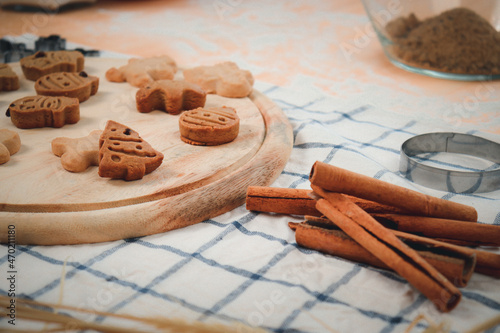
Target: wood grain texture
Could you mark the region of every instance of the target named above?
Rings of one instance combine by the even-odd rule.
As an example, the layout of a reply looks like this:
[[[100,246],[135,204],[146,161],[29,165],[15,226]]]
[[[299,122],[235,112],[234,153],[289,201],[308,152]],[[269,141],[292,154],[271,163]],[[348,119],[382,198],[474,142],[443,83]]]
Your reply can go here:
[[[100,59],[86,59],[86,73],[101,77],[98,93],[80,106],[81,120],[76,124],[62,127],[22,130],[16,128],[7,117],[0,117],[0,127],[17,131],[21,137],[22,149],[5,165],[0,166],[0,230],[7,230],[8,225],[15,225],[17,244],[73,244],[108,241],[159,233],[197,223],[233,209],[244,203],[247,187],[251,185],[268,186],[279,176],[289,158],[293,143],[291,126],[281,109],[262,93],[255,91],[247,98],[232,99],[208,94],[206,106],[230,106],[236,109],[240,118],[240,133],[233,142],[215,147],[193,146],[182,142],[179,137],[178,116],[159,111],[143,114],[136,111],[135,96],[137,89],[125,83],[110,83],[104,77],[105,71],[122,60]],[[110,180],[98,176],[96,167],[92,167],[81,173],[72,173],[62,169],[60,158],[51,153],[50,142],[57,137],[82,137],[97,129],[102,129],[110,119],[131,127],[155,148],[165,155],[162,165],[152,173],[137,181]],[[0,95],[0,109],[6,109],[12,100],[34,93],[33,82],[21,78],[21,89],[12,93]],[[0,242],[7,242],[6,233],[0,233]],[[19,66],[12,67],[23,78]]]

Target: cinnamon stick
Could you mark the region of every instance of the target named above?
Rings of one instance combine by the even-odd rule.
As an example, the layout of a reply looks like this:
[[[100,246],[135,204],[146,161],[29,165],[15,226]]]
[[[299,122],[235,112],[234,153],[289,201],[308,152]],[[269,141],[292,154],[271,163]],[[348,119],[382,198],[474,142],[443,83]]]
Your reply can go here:
[[[434,303],[440,311],[447,312],[453,309],[461,299],[461,293],[456,287],[417,253],[406,245],[391,232],[375,220],[367,213],[361,209],[340,193],[328,192],[316,187],[312,190],[323,198],[317,200],[316,208],[328,218],[333,221],[347,234],[368,251],[405,279]]]
[[[466,256],[476,256],[476,264],[473,271],[479,273],[497,278],[500,278],[500,254],[498,254],[480,249],[472,248],[465,246],[461,246],[442,241],[405,232],[390,229],[396,236],[404,241],[421,244],[427,247],[433,247],[441,251],[448,252],[457,252],[462,253]],[[329,224],[334,224],[336,223],[325,218],[310,216],[305,216],[305,220],[313,223],[322,225]]]
[[[274,187],[254,186],[249,186],[247,190],[246,203],[246,210],[294,215],[302,215],[321,216],[321,214],[315,207],[316,201],[308,196],[313,190],[303,189],[281,188]],[[387,214],[404,214],[409,212],[390,206],[359,198],[348,196],[351,200],[364,210],[370,213]]]
[[[397,214],[372,214],[378,221],[389,228],[405,232],[413,233],[427,237],[440,239],[446,241],[462,241],[462,243],[471,246],[478,246],[482,245],[491,246],[500,246],[500,226],[477,223],[473,223],[461,221],[418,216],[412,216]]]
[[[369,252],[361,246],[341,230],[335,228],[333,223],[328,224],[324,222],[317,223],[307,220],[301,223],[296,223],[290,222],[289,226],[295,230],[296,243],[300,246],[353,261],[358,262],[385,269],[390,269],[387,265]],[[445,253],[434,248],[430,248],[406,243],[412,248],[421,256],[434,267],[457,287],[465,287],[471,277],[476,260],[474,255],[468,255],[458,251],[455,252],[449,251]]]
[[[457,220],[477,222],[477,212],[473,207],[457,203],[434,197],[380,180],[376,179],[318,161],[313,166],[309,176],[311,184],[318,186],[326,190],[346,194],[400,208],[410,212],[410,215],[418,215]]]
[[[282,188],[255,186],[251,186],[247,188],[246,205],[246,210],[274,213],[297,215],[307,215],[320,216],[321,214],[315,207],[315,200],[309,197],[311,190],[301,189]]]
[[[421,235],[464,246],[500,246],[500,226],[454,220],[412,215],[406,215],[404,211],[398,208],[351,196],[345,195],[361,208],[372,215],[378,221],[388,228]],[[274,213],[296,215],[322,216],[320,212],[315,208],[315,200],[309,196],[313,190],[255,186],[250,186],[247,191],[246,206],[247,210]]]
[[[460,251],[467,254],[474,255],[476,258],[475,272],[497,278],[500,278],[500,255],[480,249],[471,248],[464,246],[457,245],[433,239],[399,231],[393,230],[393,232],[398,238],[415,242],[419,242],[428,246],[433,246],[445,249]]]

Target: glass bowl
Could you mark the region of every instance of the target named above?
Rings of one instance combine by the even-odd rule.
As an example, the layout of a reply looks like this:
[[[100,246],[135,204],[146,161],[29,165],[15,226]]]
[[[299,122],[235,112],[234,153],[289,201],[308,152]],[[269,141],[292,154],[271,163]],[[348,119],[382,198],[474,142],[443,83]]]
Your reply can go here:
[[[438,78],[467,81],[500,80],[500,1],[496,0],[362,0],[364,7],[386,55],[393,64],[408,71]]]

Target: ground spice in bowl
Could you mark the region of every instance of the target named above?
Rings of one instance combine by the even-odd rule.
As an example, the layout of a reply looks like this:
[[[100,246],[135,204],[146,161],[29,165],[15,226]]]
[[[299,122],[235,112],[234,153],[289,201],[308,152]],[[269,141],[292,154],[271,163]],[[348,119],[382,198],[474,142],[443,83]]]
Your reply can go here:
[[[444,12],[439,15],[420,21],[413,13],[406,17],[400,17],[386,24],[386,30],[393,43],[389,49],[390,55],[403,63],[411,66],[443,72],[458,74],[487,75],[495,75],[500,74],[500,33],[486,20],[471,10],[459,7]]]

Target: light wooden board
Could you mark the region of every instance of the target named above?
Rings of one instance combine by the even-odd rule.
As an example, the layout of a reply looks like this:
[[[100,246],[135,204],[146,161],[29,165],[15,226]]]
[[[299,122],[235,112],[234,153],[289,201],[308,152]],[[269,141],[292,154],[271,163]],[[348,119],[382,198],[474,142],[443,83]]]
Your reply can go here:
[[[85,70],[88,74],[100,77],[99,93],[80,105],[81,120],[76,124],[59,128],[17,129],[8,117],[0,115],[0,127],[17,131],[21,137],[22,147],[6,164],[0,166],[0,230],[7,230],[9,225],[15,225],[17,244],[71,244],[108,241],[159,233],[197,223],[224,213],[244,203],[247,186],[253,185],[270,185],[282,171],[290,155],[293,143],[291,126],[280,108],[264,95],[256,90],[247,98],[234,99],[208,94],[206,106],[230,106],[236,109],[240,118],[240,133],[232,143],[211,147],[195,146],[182,142],[179,137],[178,116],[159,111],[146,114],[139,113],[135,106],[135,94],[137,89],[125,83],[110,83],[103,76],[108,68],[124,64],[126,60],[86,58]],[[60,158],[51,153],[51,141],[57,137],[82,137],[97,129],[102,129],[110,118],[135,130],[156,149],[162,152],[165,157],[161,166],[152,173],[137,181],[112,180],[98,176],[97,167],[91,167],[82,173],[72,173],[62,169]],[[0,110],[6,110],[11,102],[22,97],[35,94],[33,81],[25,80],[19,65],[12,66],[21,78],[21,89],[15,92],[0,92]],[[7,232],[0,232],[0,242],[7,242]]]

